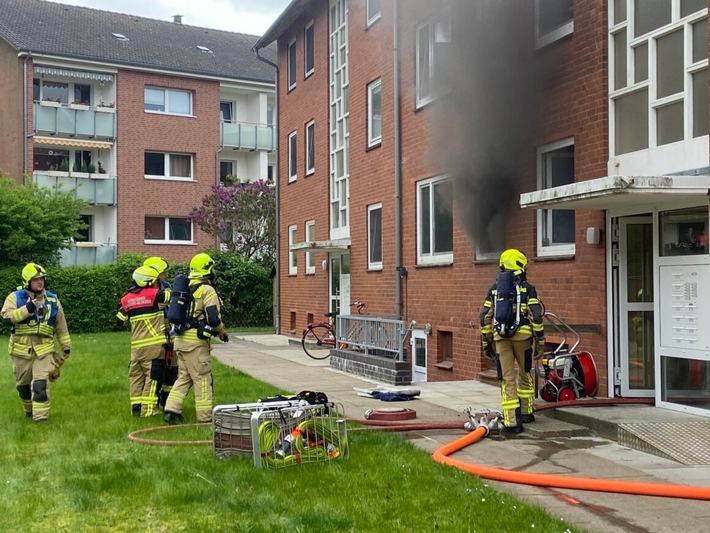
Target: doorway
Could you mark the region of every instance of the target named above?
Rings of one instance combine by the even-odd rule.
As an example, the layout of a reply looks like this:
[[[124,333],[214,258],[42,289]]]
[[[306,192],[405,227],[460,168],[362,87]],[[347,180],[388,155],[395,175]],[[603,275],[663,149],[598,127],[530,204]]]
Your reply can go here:
[[[350,299],[350,253],[344,254],[331,254],[329,261],[329,275],[330,279],[329,288],[329,311],[340,313],[343,309],[346,313],[349,311]]]
[[[655,389],[654,318],[654,279],[653,220],[651,215],[619,218],[619,232],[618,315],[617,319],[620,356],[619,360],[621,395],[625,397],[653,397]]]
[[[420,330],[414,329],[411,334],[412,360],[412,382],[427,382],[427,336],[424,330]]]

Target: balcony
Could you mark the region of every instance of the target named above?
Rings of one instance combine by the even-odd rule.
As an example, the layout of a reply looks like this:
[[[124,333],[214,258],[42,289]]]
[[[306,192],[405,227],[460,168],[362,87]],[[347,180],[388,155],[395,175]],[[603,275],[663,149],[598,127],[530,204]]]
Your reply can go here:
[[[60,105],[54,102],[35,102],[33,106],[34,120],[34,131],[38,133],[76,137],[97,138],[116,139],[116,117],[114,108],[93,108],[88,106],[70,105]]]
[[[276,130],[274,126],[266,124],[260,124],[241,122],[230,122],[222,121],[220,135],[221,146],[227,148],[240,149],[254,151],[258,150],[273,151],[277,148]]]
[[[113,263],[116,258],[116,248],[115,244],[91,242],[81,242],[73,244],[70,248],[60,250],[60,265],[64,267],[69,266],[89,266]]]
[[[72,189],[76,189],[76,197],[80,199],[85,200],[90,204],[95,205],[115,205],[117,196],[116,185],[116,177],[105,174],[82,174],[82,176],[76,176],[67,172],[53,171],[35,171],[33,174],[33,180],[39,187],[53,188],[57,186],[63,191],[67,192]]]

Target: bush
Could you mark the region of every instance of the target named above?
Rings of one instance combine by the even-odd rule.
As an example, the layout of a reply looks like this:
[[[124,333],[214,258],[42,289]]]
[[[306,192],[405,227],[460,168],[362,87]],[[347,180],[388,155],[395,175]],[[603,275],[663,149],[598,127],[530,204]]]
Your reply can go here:
[[[58,295],[67,317],[70,333],[89,333],[125,330],[116,321],[116,314],[120,306],[120,299],[131,285],[133,270],[142,264],[145,256],[137,254],[119,255],[115,263],[95,266],[48,267],[47,278],[47,288]],[[209,251],[210,255],[215,259],[218,276],[216,288],[223,302],[222,317],[228,328],[241,327],[268,327],[273,324],[271,280],[265,268],[228,252]],[[3,300],[22,283],[19,267],[0,269],[0,288]],[[189,269],[187,264],[170,264],[169,281],[178,273],[187,273]],[[7,333],[10,329],[2,324],[2,332]]]

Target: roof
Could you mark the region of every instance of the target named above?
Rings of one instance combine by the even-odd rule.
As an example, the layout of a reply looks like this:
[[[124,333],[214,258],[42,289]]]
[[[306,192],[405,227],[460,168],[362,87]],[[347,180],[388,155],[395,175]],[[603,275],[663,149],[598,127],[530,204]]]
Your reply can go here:
[[[672,199],[678,200],[707,198],[710,188],[710,176],[609,176],[521,194],[520,203],[522,208],[585,209],[608,209],[633,205],[658,203]]]
[[[292,0],[281,14],[260,38],[256,42],[253,47],[255,51],[269,46],[281,36],[300,16],[306,9],[313,0]]]
[[[257,58],[251,48],[259,36],[248,35],[105,11],[38,0],[0,0],[0,36],[19,52],[31,52],[35,54],[47,54],[67,58],[102,62],[126,67],[130,66],[247,81],[275,83],[275,69]],[[275,46],[265,49],[261,56],[274,62],[275,58]],[[127,41],[118,40],[113,34],[120,34],[127,37]],[[213,53],[203,51],[197,47],[205,47]]]

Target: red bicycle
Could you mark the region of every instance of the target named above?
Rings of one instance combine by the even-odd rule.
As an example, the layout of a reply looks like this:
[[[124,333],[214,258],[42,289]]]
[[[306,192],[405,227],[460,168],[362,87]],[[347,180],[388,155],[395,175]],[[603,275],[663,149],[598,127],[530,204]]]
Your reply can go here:
[[[318,360],[325,359],[330,356],[330,350],[335,348],[337,344],[336,323],[337,312],[330,312],[325,314],[327,321],[309,323],[303,332],[301,341],[305,353],[313,359]],[[358,314],[362,314],[362,312],[365,307],[365,303],[357,301],[350,304],[350,307],[356,307]],[[341,349],[347,347],[347,343],[341,343],[338,345]],[[360,323],[358,326],[363,327]]]

